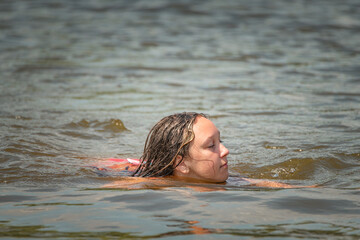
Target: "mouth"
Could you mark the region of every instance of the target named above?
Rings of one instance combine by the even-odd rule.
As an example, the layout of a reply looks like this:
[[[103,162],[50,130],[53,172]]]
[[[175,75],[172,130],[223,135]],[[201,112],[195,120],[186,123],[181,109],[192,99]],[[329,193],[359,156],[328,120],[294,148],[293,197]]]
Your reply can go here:
[[[229,165],[226,163],[224,164],[219,168],[227,167]]]

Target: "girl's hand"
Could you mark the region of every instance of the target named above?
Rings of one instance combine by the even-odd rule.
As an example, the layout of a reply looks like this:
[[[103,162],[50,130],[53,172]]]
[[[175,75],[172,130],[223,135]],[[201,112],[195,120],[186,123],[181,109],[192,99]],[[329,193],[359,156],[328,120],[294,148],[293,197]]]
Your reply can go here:
[[[273,181],[265,180],[254,179],[242,178],[247,181],[252,184],[251,185],[260,187],[277,188],[314,188],[318,186],[316,185],[304,186],[292,185],[281,183]]]

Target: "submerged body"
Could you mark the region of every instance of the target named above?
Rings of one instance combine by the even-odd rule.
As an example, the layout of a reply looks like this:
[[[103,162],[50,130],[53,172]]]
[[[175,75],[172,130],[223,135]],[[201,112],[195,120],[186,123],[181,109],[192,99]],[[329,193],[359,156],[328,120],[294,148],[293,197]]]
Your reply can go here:
[[[204,114],[191,112],[191,113],[184,112],[165,117],[158,122],[154,126],[150,131],[146,140],[143,154],[140,159],[110,159],[102,164],[108,165],[105,168],[101,166],[94,166],[94,168],[104,174],[102,171],[113,174],[120,173],[120,176],[132,176],[132,178],[126,178],[106,186],[108,187],[135,188],[152,187],[163,187],[174,184],[174,182],[199,183],[224,184],[229,177],[228,162],[227,158],[229,151],[223,144],[220,137],[220,132],[213,123]],[[245,182],[249,185],[253,185],[263,187],[271,187],[290,188],[295,186],[275,182],[240,178],[236,178],[240,181]]]
[[[154,188],[181,187],[188,187],[198,191],[213,191],[224,190],[224,186],[250,186],[274,188],[293,188],[316,187],[314,186],[297,186],[271,181],[245,178],[237,176],[229,177],[227,182],[220,184],[209,184],[209,182],[203,181],[197,181],[194,179],[183,179],[175,176],[161,177],[130,177],[140,164],[140,159],[133,159],[129,158],[125,159],[110,158],[98,162],[92,165],[92,167],[98,175],[105,176],[119,176],[121,179],[105,185],[103,186],[106,188],[135,189]]]

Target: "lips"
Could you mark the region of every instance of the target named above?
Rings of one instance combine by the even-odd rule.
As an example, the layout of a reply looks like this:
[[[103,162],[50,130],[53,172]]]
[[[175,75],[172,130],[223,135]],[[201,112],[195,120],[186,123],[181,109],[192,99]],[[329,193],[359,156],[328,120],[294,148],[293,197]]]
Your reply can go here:
[[[221,165],[220,169],[221,168],[226,167],[228,166],[227,161],[225,164]]]

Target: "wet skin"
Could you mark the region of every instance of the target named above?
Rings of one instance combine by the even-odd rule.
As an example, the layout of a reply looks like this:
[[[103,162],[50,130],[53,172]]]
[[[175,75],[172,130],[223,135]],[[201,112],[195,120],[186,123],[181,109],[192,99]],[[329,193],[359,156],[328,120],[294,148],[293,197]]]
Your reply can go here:
[[[184,158],[182,164],[177,167],[174,172],[174,176],[215,183],[225,182],[229,176],[227,156],[229,154],[229,150],[221,143],[220,134],[219,130],[216,127],[211,121],[203,117],[198,117],[195,121],[193,127],[194,134],[195,136],[189,147],[189,156]]]
[[[104,187],[113,188],[138,189],[145,188],[165,188],[173,186],[179,186],[178,184],[182,182],[186,185],[181,186],[192,188],[198,191],[214,191],[223,190],[225,189],[203,187],[199,186],[191,186],[191,183],[199,182],[216,183],[223,183],[229,178],[228,166],[228,162],[227,158],[229,151],[221,142],[219,130],[216,127],[211,121],[203,117],[199,117],[194,121],[193,129],[195,137],[190,143],[189,148],[189,155],[183,159],[179,156],[178,160],[182,162],[175,168],[173,176],[163,178],[155,177],[148,178],[130,177],[124,178],[120,181],[116,181],[110,184],[105,185]],[[278,182],[254,179],[242,178],[244,180],[248,182],[250,186],[266,187],[271,188],[292,188],[315,187],[317,186],[294,186]]]

